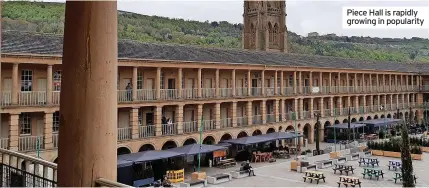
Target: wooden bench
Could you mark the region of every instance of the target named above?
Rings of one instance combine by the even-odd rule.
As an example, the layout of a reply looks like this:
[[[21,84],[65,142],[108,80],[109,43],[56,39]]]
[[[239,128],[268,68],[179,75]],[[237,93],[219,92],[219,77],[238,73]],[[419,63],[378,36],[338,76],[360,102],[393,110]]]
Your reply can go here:
[[[346,156],[348,161],[354,161],[358,160],[360,155],[358,154],[360,153],[353,153],[351,154],[350,154]]]
[[[303,177],[305,183],[307,179],[311,181],[309,182],[312,183],[314,179],[318,185],[319,183],[319,181],[322,180],[325,182],[326,182],[325,179],[327,177],[325,177],[323,172],[311,171],[305,171],[305,175]]]
[[[378,181],[380,176],[383,178],[384,178],[384,172],[380,169],[376,169],[364,168],[364,172],[362,174],[364,179],[366,175],[367,176],[371,179],[373,178],[371,177],[376,177]]]
[[[341,185],[342,184],[347,187],[349,186],[354,187],[357,185],[360,187],[361,187],[361,183],[359,179],[360,178],[355,177],[345,176],[340,176],[340,177],[339,181],[337,181],[339,188]]]
[[[218,162],[218,167],[222,169],[223,169],[236,166],[237,163],[236,162],[234,159],[225,159],[227,160],[222,160]]]
[[[224,173],[220,174],[218,174],[210,176],[207,176],[207,180],[209,184],[217,184],[230,181],[232,179],[230,174]]]
[[[354,174],[355,167],[354,169],[353,166],[338,165],[338,167],[337,165],[334,169],[333,167],[334,173],[335,175],[337,170],[340,172],[341,176],[344,171],[348,177],[349,172],[353,172],[351,173]]]
[[[179,187],[203,187],[207,186],[207,180],[205,179],[194,179],[192,180],[179,183]]]
[[[249,175],[249,171],[245,170],[236,170],[238,171],[234,171],[230,172],[232,177],[232,178],[237,179],[238,179],[246,177],[250,176]]]
[[[347,159],[346,157],[338,157],[336,160],[336,164],[340,163],[344,163],[348,160]]]
[[[400,172],[395,172],[395,177],[391,178],[395,181],[395,185],[399,179],[400,182],[401,180],[402,182],[402,173]],[[413,177],[416,184],[416,182],[417,178],[414,174]]]
[[[391,160],[390,159],[388,167],[390,171],[391,169],[391,168],[396,171],[397,169],[401,169],[402,167],[402,162],[400,161],[395,161]]]

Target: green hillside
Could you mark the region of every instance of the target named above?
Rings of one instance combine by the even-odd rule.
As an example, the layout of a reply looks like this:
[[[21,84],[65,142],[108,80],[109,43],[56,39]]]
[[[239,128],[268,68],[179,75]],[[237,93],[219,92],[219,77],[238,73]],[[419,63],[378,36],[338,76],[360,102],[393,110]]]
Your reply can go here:
[[[241,24],[231,24],[225,21],[219,22],[205,22],[191,21],[180,19],[172,19],[155,16],[149,16],[120,11],[118,15],[119,24],[118,31],[119,38],[136,40],[146,42],[171,43],[195,45],[210,47],[231,48],[241,48]],[[289,51],[293,53],[312,54],[330,56],[347,57],[363,59],[398,61],[424,61],[429,62],[429,43],[428,39],[416,38],[408,39],[375,38],[365,37],[356,37],[336,36],[333,34],[319,36],[316,32],[309,34],[309,37],[300,36],[290,30],[288,34],[289,47]],[[24,2],[14,2],[8,1],[3,3],[3,30],[14,30],[32,32],[62,34],[64,30],[64,4],[60,3]]]

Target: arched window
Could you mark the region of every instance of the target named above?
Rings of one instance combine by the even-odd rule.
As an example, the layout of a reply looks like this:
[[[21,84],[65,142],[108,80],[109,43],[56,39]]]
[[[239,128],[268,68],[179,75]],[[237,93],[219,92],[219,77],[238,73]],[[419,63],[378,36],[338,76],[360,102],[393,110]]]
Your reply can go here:
[[[279,35],[279,27],[277,23],[274,25],[273,38],[273,42],[274,46],[278,46],[279,45],[278,41],[279,43],[279,37],[278,39]]]
[[[254,25],[253,24],[252,22],[251,27],[251,34],[250,38],[251,48],[256,48],[256,29]]]
[[[269,21],[268,26],[269,40],[269,45],[272,46],[273,44],[273,38],[274,40],[273,35],[273,28],[271,23]]]

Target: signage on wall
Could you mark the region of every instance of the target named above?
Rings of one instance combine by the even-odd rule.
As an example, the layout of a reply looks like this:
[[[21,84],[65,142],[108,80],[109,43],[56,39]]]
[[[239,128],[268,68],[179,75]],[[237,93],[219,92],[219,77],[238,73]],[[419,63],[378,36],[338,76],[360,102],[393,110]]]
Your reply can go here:
[[[312,93],[319,93],[320,89],[319,87],[312,87]]]

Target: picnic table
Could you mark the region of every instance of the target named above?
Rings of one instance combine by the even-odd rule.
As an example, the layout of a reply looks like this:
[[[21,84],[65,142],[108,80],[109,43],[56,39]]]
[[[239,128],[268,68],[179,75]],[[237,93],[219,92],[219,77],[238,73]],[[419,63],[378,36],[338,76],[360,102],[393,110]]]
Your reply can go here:
[[[340,176],[339,179],[338,183],[337,181],[339,188],[341,184],[342,184],[347,187],[350,185],[350,186],[355,187],[356,185],[360,185],[358,186],[361,187],[361,183],[359,178],[358,177],[344,176]]]
[[[352,165],[336,164],[335,165],[334,169],[333,167],[334,173],[335,174],[337,170],[339,171],[342,176],[343,170],[348,176],[348,174],[350,171],[354,174],[355,167],[354,169]]]
[[[217,164],[218,167],[223,169],[225,168],[232,167],[236,165],[236,163],[235,159],[231,158],[227,159],[224,159],[219,161]]]
[[[397,180],[402,181],[402,172],[395,172],[393,179],[395,182],[396,185]],[[414,174],[413,177],[416,184],[416,180],[417,178]]]
[[[276,151],[273,151],[273,156],[277,158],[281,158],[285,159],[285,158],[289,159],[290,157],[290,155],[288,151],[280,150]]]
[[[402,167],[402,161],[396,160],[389,160],[389,166],[388,164],[389,171],[391,168],[396,171],[397,169],[401,169]]]
[[[376,177],[378,181],[380,176],[383,178],[384,178],[384,172],[381,170],[383,169],[375,168],[366,167],[365,169],[364,167],[364,172],[362,174],[364,179],[366,175],[367,176],[371,179],[373,178],[371,177]]]
[[[377,158],[362,157],[358,159],[360,160],[358,162],[360,167],[362,164],[365,165],[370,166],[370,164],[373,168],[375,165],[379,166],[379,162]]]
[[[325,183],[325,177],[323,172],[315,171],[305,171],[305,175],[303,177],[305,183],[307,179],[310,179],[310,182],[311,184],[314,179],[317,183],[318,184],[320,180],[323,180]]]

